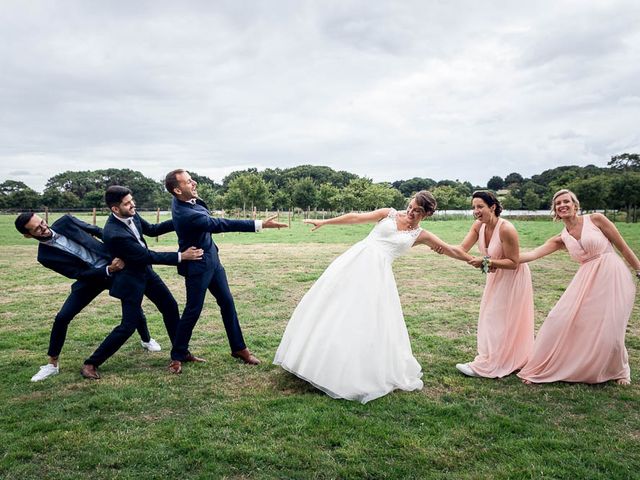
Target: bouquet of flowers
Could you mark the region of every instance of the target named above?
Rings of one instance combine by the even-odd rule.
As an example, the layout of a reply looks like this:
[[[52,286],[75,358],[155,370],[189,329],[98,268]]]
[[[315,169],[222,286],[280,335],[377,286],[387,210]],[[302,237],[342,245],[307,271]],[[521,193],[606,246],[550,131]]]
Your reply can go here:
[[[482,273],[485,274],[489,273],[491,266],[491,257],[489,256],[484,256],[482,261],[481,268]]]

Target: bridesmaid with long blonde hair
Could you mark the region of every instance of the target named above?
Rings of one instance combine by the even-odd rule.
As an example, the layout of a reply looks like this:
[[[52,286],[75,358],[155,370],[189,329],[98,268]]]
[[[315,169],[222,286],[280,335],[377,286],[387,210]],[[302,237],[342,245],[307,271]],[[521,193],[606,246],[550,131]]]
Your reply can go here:
[[[627,350],[624,343],[626,327],[634,305],[636,288],[632,275],[613,247],[618,250],[640,278],[640,261],[624,240],[613,223],[602,214],[578,215],[580,203],[574,193],[564,188],[555,193],[551,204],[554,218],[562,221],[565,227],[560,234],[551,238],[538,248],[520,255],[520,262],[530,262],[561,249],[566,249],[571,257],[580,263],[580,267],[564,293],[546,318],[536,338],[532,355],[528,363],[517,375],[526,383],[544,383],[560,381],[590,383],[599,383],[612,380],[619,384],[630,384],[630,372]]]

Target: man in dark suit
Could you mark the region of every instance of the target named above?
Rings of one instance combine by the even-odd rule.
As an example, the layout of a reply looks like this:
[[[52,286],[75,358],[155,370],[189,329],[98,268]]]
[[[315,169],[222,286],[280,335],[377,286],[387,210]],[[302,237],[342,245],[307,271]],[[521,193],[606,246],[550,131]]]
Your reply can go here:
[[[104,243],[112,255],[125,261],[124,267],[114,279],[109,294],[120,299],[122,307],[122,322],[116,326],[92,355],[84,363],[81,373],[85,378],[96,379],[100,378],[97,368],[115,353],[126,341],[144,320],[144,315],[141,306],[144,295],[153,302],[161,313],[169,337],[173,343],[179,315],[177,303],[169,290],[162,280],[152,269],[151,264],[175,265],[202,258],[202,250],[187,248],[182,252],[155,252],[148,249],[143,235],[156,236],[175,230],[171,220],[156,224],[150,224],[137,214],[131,191],[127,187],[117,186],[109,186],[105,194],[105,200],[112,212],[105,225],[103,235]]]
[[[180,247],[195,246],[204,250],[203,261],[178,265],[178,273],[185,277],[187,299],[185,308],[178,324],[171,354],[170,373],[182,373],[182,362],[189,361],[189,357],[204,362],[204,360],[190,354],[188,348],[193,329],[202,311],[207,290],[211,292],[219,306],[233,357],[239,358],[246,363],[254,365],[261,363],[248,349],[245,344],[225,272],[218,255],[218,248],[212,240],[211,234],[225,232],[255,232],[265,228],[282,228],[288,225],[274,221],[275,216],[263,221],[230,220],[211,217],[206,205],[197,195],[197,184],[185,170],[180,169],[170,172],[165,179],[165,187],[174,197],[172,203],[172,216]]]
[[[70,215],[64,215],[49,227],[45,220],[31,212],[20,213],[15,222],[16,229],[26,237],[35,239],[39,242],[37,260],[45,267],[76,281],[72,284],[71,293],[56,316],[51,331],[48,353],[49,359],[48,364],[41,366],[39,371],[31,378],[32,382],[40,381],[59,373],[58,359],[65,341],[69,323],[86,306],[103,291],[110,288],[113,275],[124,267],[124,263],[121,259],[111,257],[105,245],[96,238],[102,238],[102,228],[84,222]],[[144,319],[138,326],[142,346],[151,351],[160,351],[160,346],[151,337]]]

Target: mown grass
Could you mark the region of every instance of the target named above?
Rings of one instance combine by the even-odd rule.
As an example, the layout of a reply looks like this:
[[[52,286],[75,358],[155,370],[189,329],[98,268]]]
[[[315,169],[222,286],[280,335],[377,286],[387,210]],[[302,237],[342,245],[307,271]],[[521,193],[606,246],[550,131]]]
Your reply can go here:
[[[103,294],[72,322],[61,358],[61,374],[43,382],[32,384],[29,379],[44,361],[52,318],[68,294],[70,282],[36,264],[36,243],[21,238],[12,227],[13,217],[0,216],[0,279],[3,294],[0,300],[0,477],[7,478],[437,478],[637,478],[640,467],[640,391],[636,383],[629,387],[560,384],[526,387],[513,376],[500,380],[468,379],[457,373],[455,363],[473,358],[477,315],[484,279],[476,270],[420,247],[396,262],[394,268],[415,356],[423,367],[425,387],[421,392],[396,392],[365,405],[332,399],[270,363],[292,309],[328,264],[351,244],[365,236],[371,226],[327,227],[312,233],[296,221],[291,230],[217,236],[247,342],[264,363],[257,367],[243,366],[231,358],[215,302],[209,297],[193,338],[192,350],[209,361],[202,365],[187,365],[181,377],[166,373],[167,351],[151,355],[141,349],[135,336],[100,369],[104,377],[97,383],[80,378],[79,366],[119,320],[119,302]],[[559,297],[578,266],[560,252],[532,265],[537,325]],[[524,248],[531,248],[561,229],[554,222],[515,222]],[[636,304],[626,337],[634,382],[640,363],[640,302]],[[423,224],[449,242],[459,241],[470,226],[468,221],[456,220]],[[182,280],[171,267],[155,267],[183,306],[185,301]],[[153,336],[167,349],[170,345],[156,309],[144,302]],[[640,252],[640,225],[617,225],[636,252]],[[153,248],[175,250],[175,235],[166,235]]]

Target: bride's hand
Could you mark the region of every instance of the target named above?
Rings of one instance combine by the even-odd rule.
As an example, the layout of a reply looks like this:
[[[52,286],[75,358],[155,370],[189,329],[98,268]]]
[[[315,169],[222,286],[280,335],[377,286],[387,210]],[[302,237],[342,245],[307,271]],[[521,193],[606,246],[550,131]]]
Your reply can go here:
[[[324,226],[324,222],[323,220],[307,219],[302,222],[306,224],[310,224],[314,225],[314,228],[310,231],[314,231],[321,227],[323,224]]]
[[[481,257],[473,257],[471,260],[467,261],[468,264],[476,268],[481,268],[482,266],[483,258]]]

